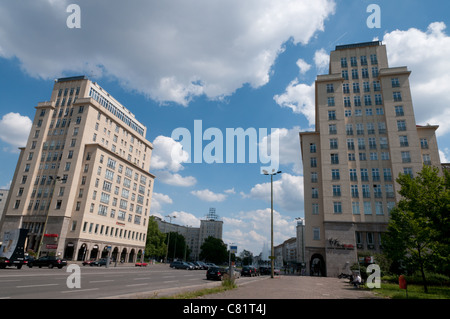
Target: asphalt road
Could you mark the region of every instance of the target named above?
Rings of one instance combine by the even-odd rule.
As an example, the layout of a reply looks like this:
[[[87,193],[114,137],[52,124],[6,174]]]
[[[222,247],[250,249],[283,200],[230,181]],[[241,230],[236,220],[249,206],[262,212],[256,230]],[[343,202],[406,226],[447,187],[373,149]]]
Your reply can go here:
[[[192,270],[172,269],[167,265],[150,265],[146,267],[122,266],[116,267],[110,266],[109,268],[101,267],[79,266],[79,281],[75,276],[76,272],[68,272],[68,268],[58,269],[39,268],[35,267],[31,268],[25,267],[21,269],[9,268],[0,270],[0,299],[85,299],[134,297],[138,298],[144,296],[159,296],[162,291],[170,290],[174,292],[187,288],[207,286],[217,284],[206,280],[206,270]],[[80,287],[72,287],[80,282]]]

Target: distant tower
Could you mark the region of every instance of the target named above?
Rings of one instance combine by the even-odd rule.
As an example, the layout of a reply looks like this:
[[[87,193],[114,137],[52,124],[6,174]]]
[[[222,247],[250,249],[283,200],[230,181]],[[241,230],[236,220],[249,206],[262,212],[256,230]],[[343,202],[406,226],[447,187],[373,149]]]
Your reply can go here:
[[[206,216],[206,219],[202,220],[201,219],[200,230],[200,236],[199,240],[200,246],[202,245],[205,239],[211,236],[215,238],[222,239],[223,220],[221,222],[220,217],[216,214],[216,210],[215,208],[211,208],[210,207],[209,212]]]

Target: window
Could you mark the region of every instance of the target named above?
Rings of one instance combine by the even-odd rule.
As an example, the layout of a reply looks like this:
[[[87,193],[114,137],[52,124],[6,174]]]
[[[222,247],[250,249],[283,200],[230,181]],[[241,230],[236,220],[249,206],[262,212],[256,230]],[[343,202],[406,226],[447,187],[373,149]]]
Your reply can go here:
[[[372,168],[372,180],[375,181],[379,181],[380,179],[380,177],[379,168]]]
[[[360,96],[354,96],[354,105],[357,106],[361,106],[361,100]]]
[[[429,154],[423,154],[422,156],[424,165],[431,165],[431,158]]]
[[[370,198],[370,186],[366,184],[362,185],[363,198]]]
[[[392,181],[392,173],[390,168],[383,168],[384,181]]]
[[[376,138],[374,137],[369,137],[368,140],[369,145],[369,149],[372,149],[373,150],[377,148],[376,142]]]
[[[356,169],[349,169],[350,179],[352,181],[357,181],[357,174]]]
[[[372,67],[372,77],[378,77],[379,74],[378,67]]]
[[[410,152],[408,151],[403,151],[401,152],[402,162],[405,163],[410,163],[411,161]]]
[[[344,106],[347,107],[351,107],[351,104],[350,97],[344,97]]]
[[[340,202],[334,202],[333,205],[334,213],[337,214],[341,214],[342,212],[342,203]]]
[[[396,116],[404,116],[404,113],[403,106],[395,106],[395,110]]]
[[[316,153],[316,144],[315,143],[311,143],[310,146],[310,153]]]
[[[365,95],[364,98],[365,106],[371,106],[372,104],[371,100],[371,96],[369,95]],[[372,115],[371,113],[370,115]]]
[[[378,64],[377,57],[377,55],[375,54],[371,54],[370,57],[372,66],[373,65],[374,65]]]
[[[384,122],[378,122],[378,133],[381,134],[386,134],[386,123]]]
[[[359,202],[352,202],[352,213],[355,215],[360,215],[360,209]]]
[[[357,79],[359,78],[358,74],[358,70],[356,69],[352,69],[352,79]]]
[[[391,78],[392,89],[393,88],[395,88],[400,87],[400,83],[398,78]]]
[[[358,149],[360,150],[364,150],[365,148],[365,139],[363,138],[358,138]]]
[[[364,214],[367,215],[371,215],[372,213],[372,211],[371,202],[364,202]]]
[[[332,164],[339,164],[339,158],[338,154],[332,154],[330,155],[331,163]]]
[[[393,185],[389,184],[386,184],[385,187],[386,194],[386,198],[394,198],[394,194]]]
[[[330,124],[329,127],[329,134],[332,135],[337,134],[337,129],[336,124]]]
[[[382,198],[382,192],[381,185],[377,184],[375,184],[373,185],[374,193],[374,197],[377,198]]]
[[[312,198],[318,198],[318,189],[316,188],[312,188]]]
[[[359,84],[360,83],[356,82],[354,83],[353,84],[353,93],[360,93],[360,89]]]
[[[358,186],[356,185],[351,185],[351,195],[353,198],[357,198],[359,197]]]
[[[316,172],[311,172],[311,182],[313,183],[317,183],[318,181],[318,173]]]
[[[311,167],[317,167],[317,159],[315,157],[311,157],[310,160]]]
[[[363,68],[362,71],[362,78],[366,79],[369,78],[368,68],[367,70],[367,68]]]
[[[405,120],[399,120],[398,119],[397,124],[398,131],[406,131],[406,124]]]
[[[341,189],[340,185],[333,185],[332,188],[333,192],[333,196],[336,197],[340,197],[341,195]]]
[[[346,134],[349,135],[353,135],[353,125],[351,124],[346,124]]]
[[[312,215],[318,215],[319,213],[319,204],[317,203],[312,203]]]
[[[333,84],[328,84],[326,85],[327,91],[327,93],[334,93],[334,88]]]
[[[350,93],[349,85],[348,83],[344,83],[343,86],[343,93],[346,94]]]
[[[367,65],[367,60],[366,56],[360,56],[361,65]]]
[[[356,124],[357,135],[364,135],[364,125],[365,124],[360,123]]]
[[[320,240],[320,228],[318,227],[313,227],[313,240]]]
[[[336,120],[336,111],[332,110],[334,111],[328,111],[328,120]]]
[[[406,136],[399,136],[399,140],[400,144],[401,147],[405,147],[409,146],[408,139],[408,137]]]
[[[357,65],[357,58],[355,57],[350,57],[351,65],[352,67],[356,67]]]
[[[420,140],[421,148],[423,149],[427,149],[429,148],[427,139],[425,138],[421,138]]]
[[[338,139],[331,139],[329,140],[330,144],[330,149],[337,149],[338,147]]]
[[[374,161],[378,160],[378,153],[376,152],[370,152],[370,160]]]
[[[347,138],[347,146],[348,150],[353,150],[355,149],[354,142],[353,138],[349,138],[348,140]]]
[[[345,110],[344,113],[345,117],[351,117],[352,113],[352,111],[350,110]]]
[[[341,66],[342,68],[346,68],[348,66],[347,62],[347,58],[343,57],[345,58],[341,58]]]
[[[402,96],[401,92],[393,92],[393,98],[395,102],[401,102],[402,100]]]
[[[365,93],[371,92],[370,91],[370,83],[368,82],[363,82],[363,88]]]
[[[369,180],[368,173],[368,169],[366,168],[362,168],[360,169],[361,175],[361,180],[363,181],[367,181]]]
[[[332,180],[340,180],[340,173],[339,169],[332,169]]]
[[[342,73],[342,78],[343,76],[344,80],[348,80],[349,79],[348,75],[348,71],[347,70],[343,70]]]

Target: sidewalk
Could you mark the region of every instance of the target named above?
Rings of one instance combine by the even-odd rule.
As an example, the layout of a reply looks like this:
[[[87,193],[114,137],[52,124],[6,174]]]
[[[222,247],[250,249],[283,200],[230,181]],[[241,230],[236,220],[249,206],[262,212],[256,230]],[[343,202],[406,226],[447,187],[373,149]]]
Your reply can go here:
[[[294,276],[282,276],[275,276],[273,279],[268,276],[260,277],[256,280],[241,285],[237,279],[238,288],[221,293],[207,295],[198,299],[380,299],[369,291],[354,288],[348,282],[348,280],[326,277]]]

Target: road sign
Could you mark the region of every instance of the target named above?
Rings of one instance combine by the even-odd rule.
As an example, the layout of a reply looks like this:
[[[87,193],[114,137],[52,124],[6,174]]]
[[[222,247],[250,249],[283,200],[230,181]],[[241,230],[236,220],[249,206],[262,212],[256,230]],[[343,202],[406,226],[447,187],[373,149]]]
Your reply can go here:
[[[230,252],[236,254],[237,252],[237,246],[230,246]]]

